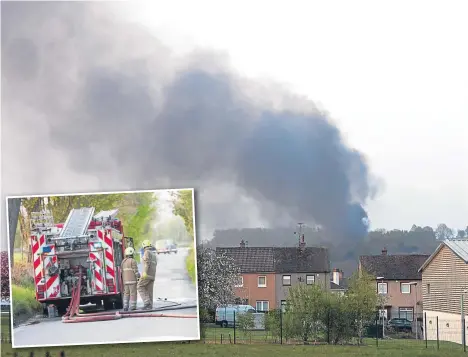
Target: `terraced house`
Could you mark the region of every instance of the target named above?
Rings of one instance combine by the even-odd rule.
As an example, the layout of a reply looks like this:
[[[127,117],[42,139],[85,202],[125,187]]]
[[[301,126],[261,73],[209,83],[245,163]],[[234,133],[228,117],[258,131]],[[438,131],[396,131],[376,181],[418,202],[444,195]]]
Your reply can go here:
[[[388,320],[395,318],[405,318],[414,323],[414,327],[416,327],[416,316],[419,322],[418,329],[421,325],[422,313],[422,276],[419,270],[421,266],[429,257],[429,255],[415,254],[409,254],[389,255],[384,247],[380,255],[372,255],[360,256],[358,270],[363,270],[375,276],[376,280],[376,288],[379,294],[382,295],[382,306],[379,307]]]
[[[427,336],[428,340],[436,340],[438,332],[440,340],[462,343],[463,330],[465,334],[465,341],[468,341],[468,239],[453,239],[442,241],[435,251],[424,263],[420,269],[422,276],[422,289],[425,317],[426,315]],[[465,317],[465,329],[462,328],[462,304]]]
[[[327,248],[307,247],[303,244],[298,247],[247,247],[242,240],[239,247],[219,248],[215,250],[232,257],[241,270],[241,278],[236,289],[236,294],[240,303],[248,304],[254,307],[259,311],[267,311],[281,307],[285,304],[290,288],[299,284],[313,285],[318,284],[325,290],[330,289],[330,265],[328,252]]]

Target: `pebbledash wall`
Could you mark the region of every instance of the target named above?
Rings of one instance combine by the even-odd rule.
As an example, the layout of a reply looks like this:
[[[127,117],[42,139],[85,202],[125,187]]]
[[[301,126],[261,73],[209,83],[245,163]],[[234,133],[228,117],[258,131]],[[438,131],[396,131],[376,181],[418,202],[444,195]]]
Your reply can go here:
[[[458,344],[462,344],[462,331],[461,316],[458,314],[445,313],[437,311],[424,310],[426,331],[428,340],[434,340],[453,342]],[[465,318],[465,337],[466,335],[465,343],[468,343],[468,314]],[[437,322],[438,324],[438,337],[437,334]]]

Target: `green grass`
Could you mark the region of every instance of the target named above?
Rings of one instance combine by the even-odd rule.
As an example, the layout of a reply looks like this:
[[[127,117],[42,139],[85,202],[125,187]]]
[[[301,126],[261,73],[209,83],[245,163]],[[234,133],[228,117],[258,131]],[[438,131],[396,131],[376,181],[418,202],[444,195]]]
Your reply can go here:
[[[35,355],[42,356],[49,350],[51,356],[58,356],[60,351],[65,351],[66,356],[73,357],[106,356],[112,357],[125,356],[182,356],[186,357],[195,356],[237,357],[246,356],[275,357],[294,356],[301,357],[312,356],[316,357],[341,356],[351,357],[366,356],[391,357],[400,356],[404,357],[421,356],[430,357],[434,356],[443,357],[459,357],[468,355],[461,350],[437,350],[433,348],[426,349],[420,346],[413,348],[408,345],[401,347],[381,347],[369,346],[355,347],[327,346],[301,346],[279,345],[223,345],[205,344],[196,342],[191,344],[171,343],[155,343],[133,344],[90,346],[84,347],[80,346],[28,349],[22,349],[16,350],[19,357],[29,355],[30,351],[34,351]],[[13,356],[12,347],[2,343],[2,356]]]
[[[195,264],[195,254],[194,250],[193,245],[192,245],[189,251],[188,255],[186,259],[186,268],[189,275],[193,283],[194,282],[195,282],[196,277]]]
[[[10,320],[8,315],[3,315],[2,313],[1,320],[1,334],[2,338],[5,338],[9,336],[10,334]]]
[[[13,313],[15,317],[22,315],[31,315],[41,310],[41,304],[36,300],[33,288],[16,285],[12,285]]]

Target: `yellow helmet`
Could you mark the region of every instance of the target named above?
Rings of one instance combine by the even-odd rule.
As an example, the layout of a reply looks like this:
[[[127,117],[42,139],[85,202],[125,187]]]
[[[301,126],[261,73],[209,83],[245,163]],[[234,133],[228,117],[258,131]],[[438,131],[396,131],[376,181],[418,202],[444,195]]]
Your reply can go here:
[[[151,246],[151,242],[148,240],[144,240],[142,243],[142,247],[145,248]]]
[[[125,249],[125,255],[128,256],[134,255],[134,249],[131,247],[129,247]]]

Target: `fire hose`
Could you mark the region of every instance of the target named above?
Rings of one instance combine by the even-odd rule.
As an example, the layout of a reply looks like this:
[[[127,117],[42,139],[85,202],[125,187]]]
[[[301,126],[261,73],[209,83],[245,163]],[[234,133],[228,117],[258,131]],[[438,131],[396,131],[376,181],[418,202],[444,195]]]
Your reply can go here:
[[[196,308],[197,305],[183,306],[179,303],[175,303],[171,305],[156,309],[148,310],[144,310],[125,312],[127,311],[88,313],[83,314],[79,312],[81,289],[81,272],[80,272],[78,281],[74,286],[72,290],[72,294],[69,306],[66,311],[66,312],[62,318],[62,322],[67,323],[92,322],[115,320],[123,318],[148,317],[154,317],[185,318],[197,318],[197,315],[166,314],[162,313],[154,313],[166,310],[175,310],[192,308]]]

